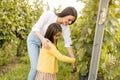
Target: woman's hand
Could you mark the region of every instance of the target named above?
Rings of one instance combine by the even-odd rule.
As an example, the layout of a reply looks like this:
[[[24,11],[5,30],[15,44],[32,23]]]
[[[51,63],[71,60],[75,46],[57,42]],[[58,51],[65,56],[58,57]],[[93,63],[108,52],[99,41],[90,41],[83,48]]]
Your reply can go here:
[[[48,39],[44,38],[43,37],[41,41],[42,43],[42,47],[47,48],[45,49],[49,49],[50,48],[48,44],[46,44],[50,41]]]

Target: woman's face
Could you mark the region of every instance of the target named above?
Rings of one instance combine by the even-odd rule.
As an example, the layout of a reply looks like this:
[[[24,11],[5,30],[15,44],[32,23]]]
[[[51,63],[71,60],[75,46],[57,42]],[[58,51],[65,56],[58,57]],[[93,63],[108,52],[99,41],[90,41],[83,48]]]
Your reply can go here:
[[[75,17],[71,15],[69,15],[64,17],[63,16],[62,24],[66,26],[66,25],[70,25],[75,19]]]
[[[61,33],[62,32],[58,32],[58,33],[54,35],[54,40],[56,40],[60,37]]]

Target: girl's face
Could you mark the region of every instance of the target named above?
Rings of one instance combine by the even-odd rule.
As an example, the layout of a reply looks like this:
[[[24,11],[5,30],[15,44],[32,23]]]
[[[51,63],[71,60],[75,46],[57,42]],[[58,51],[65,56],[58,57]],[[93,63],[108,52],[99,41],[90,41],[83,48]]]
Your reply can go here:
[[[62,24],[66,26],[66,25],[70,25],[75,19],[75,17],[71,15],[69,15],[64,17],[63,16]]]
[[[54,35],[54,41],[58,39],[60,37],[61,33],[62,32],[58,32],[58,33]]]

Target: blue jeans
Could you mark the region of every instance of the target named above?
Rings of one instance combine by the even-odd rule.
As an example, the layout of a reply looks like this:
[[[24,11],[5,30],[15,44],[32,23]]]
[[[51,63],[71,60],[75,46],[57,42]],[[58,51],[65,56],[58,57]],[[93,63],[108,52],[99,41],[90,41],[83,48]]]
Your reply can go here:
[[[40,50],[41,41],[40,40],[34,33],[35,32],[30,32],[27,39],[27,47],[30,60],[31,67],[30,70],[28,77],[28,80],[35,80],[35,78],[37,70],[37,66],[38,58]]]

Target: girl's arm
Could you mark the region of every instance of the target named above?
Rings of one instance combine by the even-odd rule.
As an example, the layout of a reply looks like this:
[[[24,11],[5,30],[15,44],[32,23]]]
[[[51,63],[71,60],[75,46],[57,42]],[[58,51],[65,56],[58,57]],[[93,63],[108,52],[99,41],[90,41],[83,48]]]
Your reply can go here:
[[[61,54],[54,45],[50,42],[48,44],[50,47],[50,49],[48,50],[50,54],[54,55],[58,60],[69,63],[75,63],[75,58],[72,58]]]

